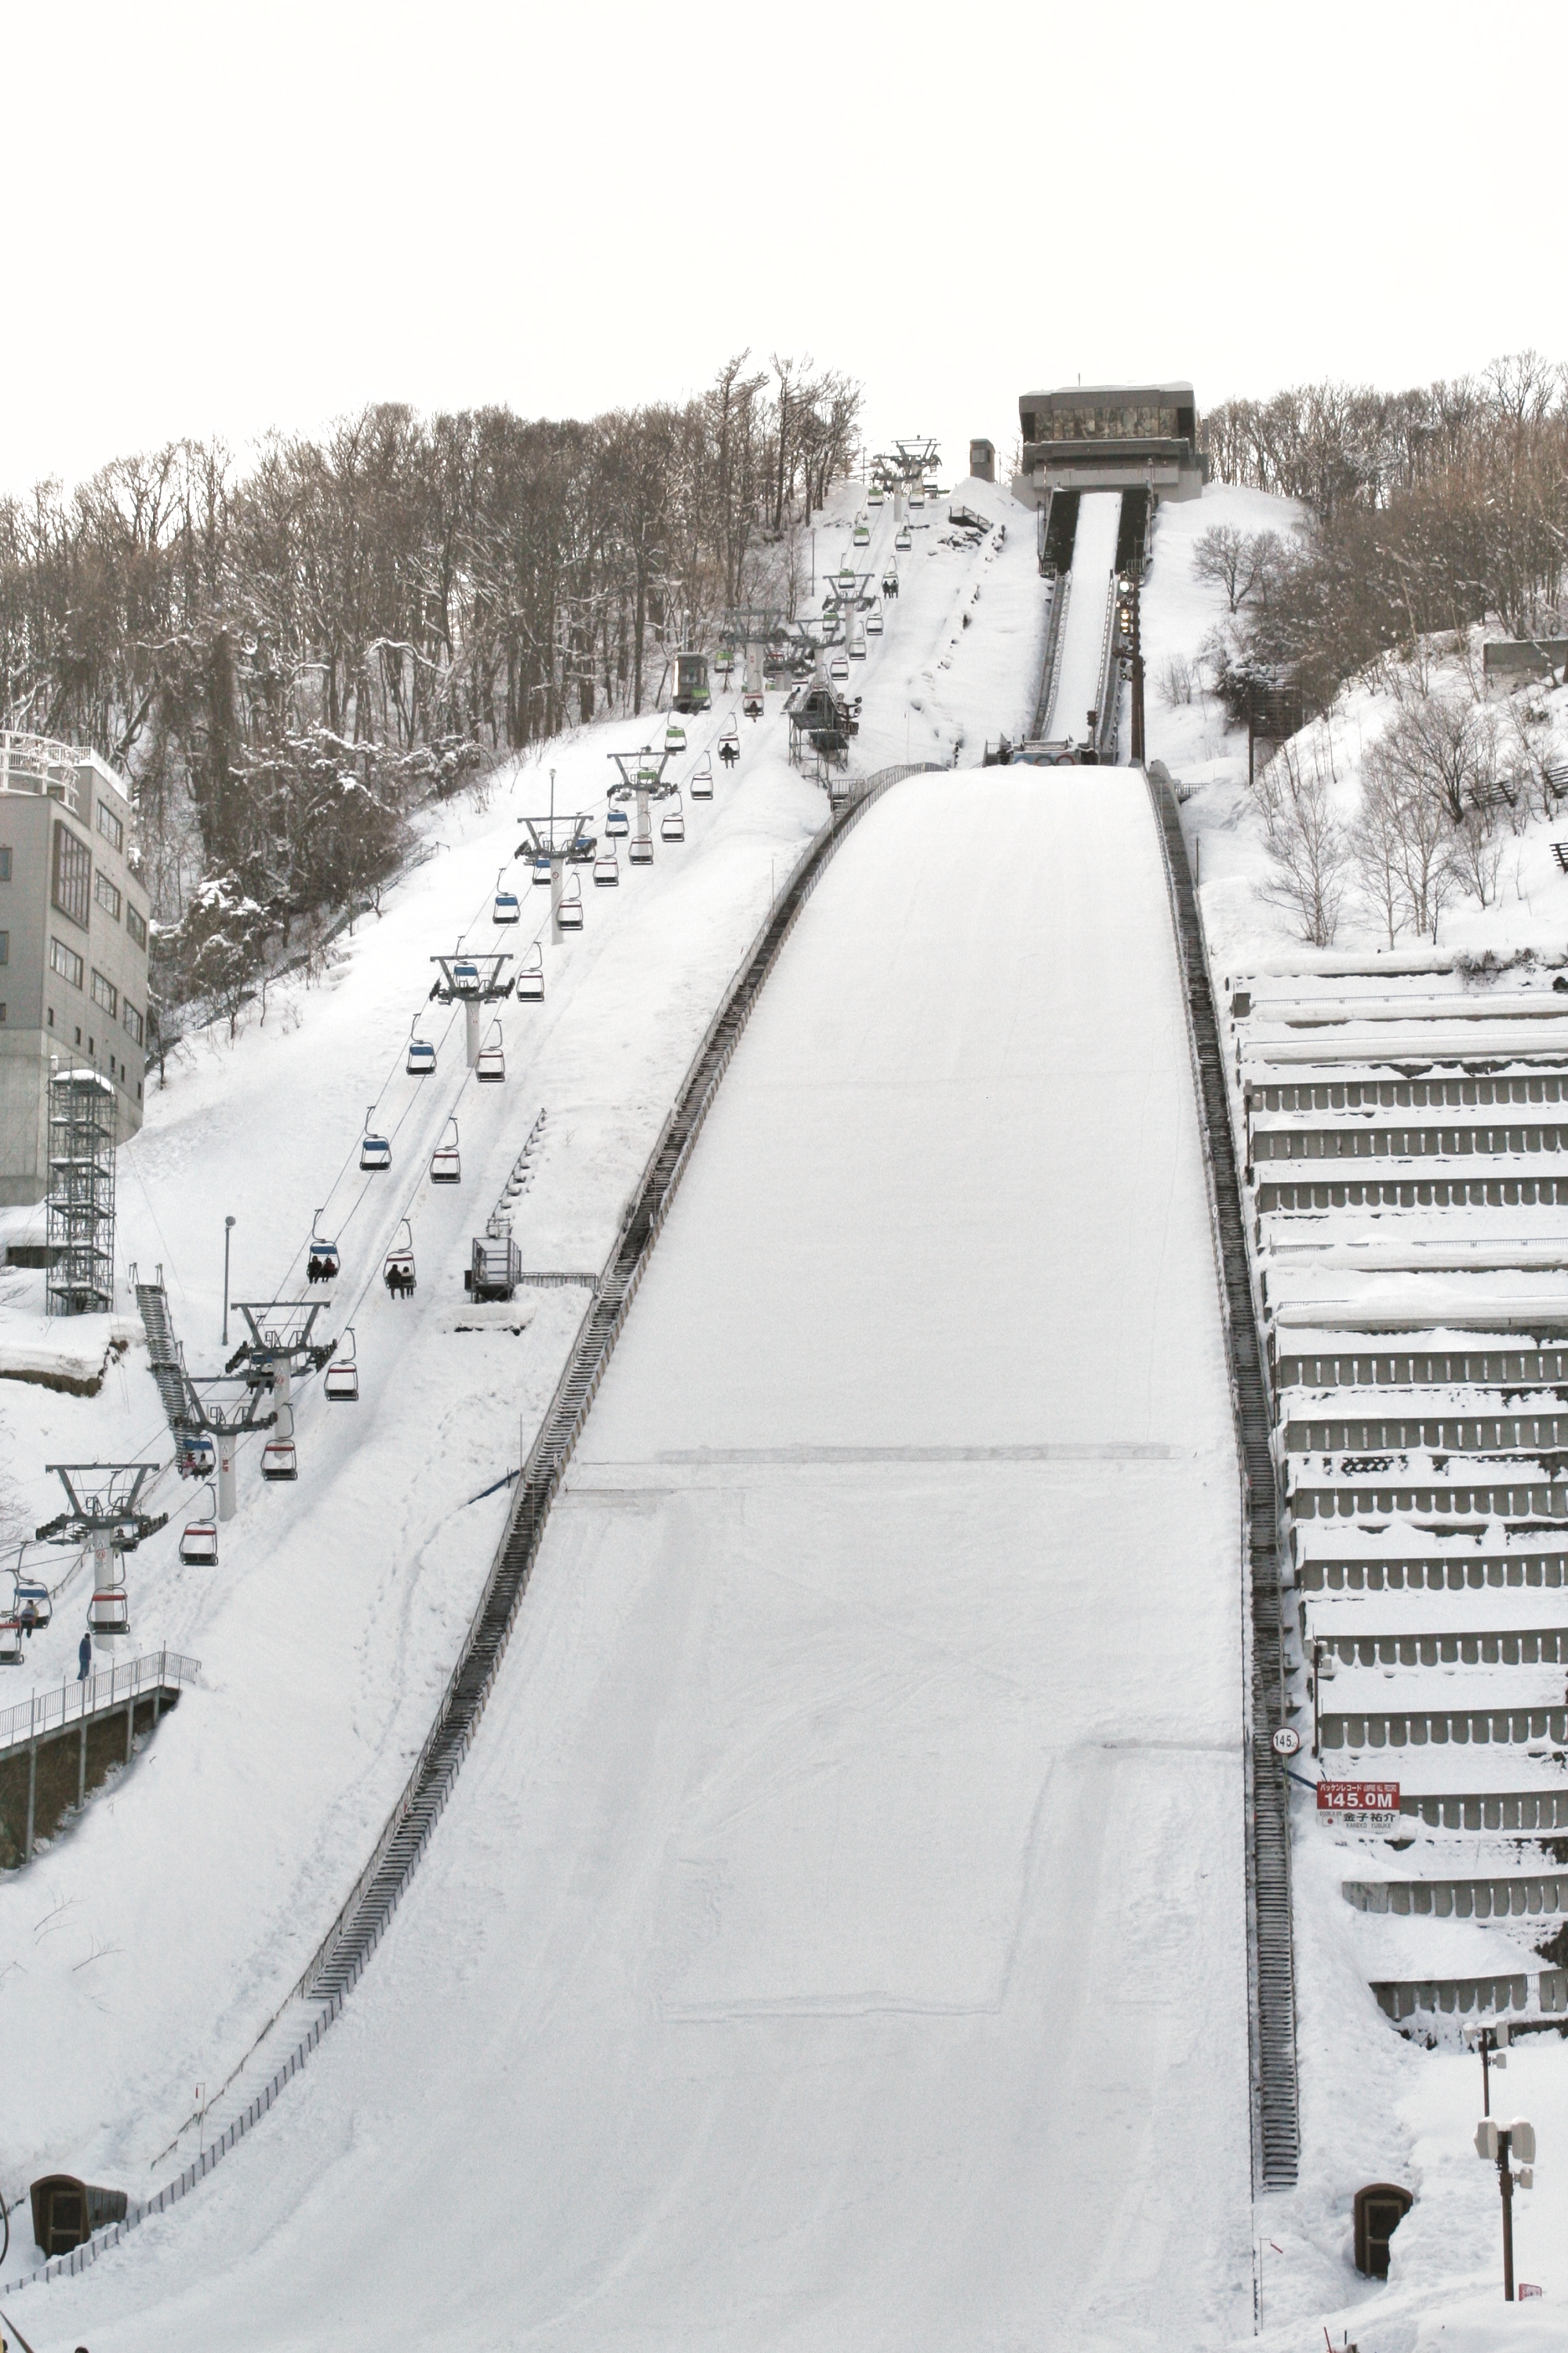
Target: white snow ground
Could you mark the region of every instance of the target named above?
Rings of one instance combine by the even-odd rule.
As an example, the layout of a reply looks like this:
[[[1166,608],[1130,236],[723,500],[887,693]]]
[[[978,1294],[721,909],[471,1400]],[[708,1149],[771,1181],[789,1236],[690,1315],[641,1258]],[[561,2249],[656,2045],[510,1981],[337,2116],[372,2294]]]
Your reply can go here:
[[[863,821],[809,904],[723,1086],[554,1517],[504,1675],[427,1861],[362,1986],[297,2087],[200,2192],[79,2277],[20,2299],[21,2320],[118,2348],[382,2346],[1180,2347],[1239,2334],[1250,2309],[1238,1524],[1231,1417],[1182,1012],[1157,846],[1139,779],[1001,771],[905,784]],[[956,829],[1012,841],[1006,860],[954,860]]]

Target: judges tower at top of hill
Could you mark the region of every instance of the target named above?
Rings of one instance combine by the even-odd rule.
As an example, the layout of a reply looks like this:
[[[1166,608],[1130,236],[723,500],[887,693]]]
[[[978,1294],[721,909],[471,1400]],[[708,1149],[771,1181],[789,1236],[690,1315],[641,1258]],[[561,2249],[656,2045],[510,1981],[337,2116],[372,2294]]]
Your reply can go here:
[[[1150,490],[1169,500],[1199,496],[1207,474],[1207,463],[1197,448],[1198,418],[1192,384],[1171,383],[1158,385],[1083,385],[1022,394],[1020,402],[1023,464],[1012,485],[1014,495],[1028,503],[1045,504],[1054,491]]]

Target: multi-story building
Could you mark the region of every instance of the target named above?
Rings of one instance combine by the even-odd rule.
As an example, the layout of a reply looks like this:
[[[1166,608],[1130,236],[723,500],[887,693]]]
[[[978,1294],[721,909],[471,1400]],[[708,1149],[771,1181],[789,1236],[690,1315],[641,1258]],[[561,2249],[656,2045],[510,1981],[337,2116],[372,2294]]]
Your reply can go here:
[[[132,811],[124,782],[95,754],[38,737],[0,733],[0,1207],[36,1203],[48,1191],[48,1089],[51,1069],[91,1068],[115,1087],[115,1142],[125,1142],[142,1124],[147,1005],[148,901],[132,860]]]
[[[1206,461],[1198,448],[1198,415],[1192,384],[1183,382],[1145,386],[1075,386],[1023,394],[1019,401],[1023,464],[1012,485],[1015,497],[1039,506],[1057,491],[1143,491],[1178,501],[1200,495],[1206,477]]]

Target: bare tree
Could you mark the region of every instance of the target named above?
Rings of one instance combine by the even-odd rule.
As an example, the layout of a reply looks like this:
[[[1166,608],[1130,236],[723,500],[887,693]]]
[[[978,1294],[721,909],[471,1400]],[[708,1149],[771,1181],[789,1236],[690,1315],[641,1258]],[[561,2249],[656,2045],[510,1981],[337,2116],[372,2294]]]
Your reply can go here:
[[[1351,868],[1351,853],[1344,828],[1332,807],[1333,754],[1325,729],[1319,727],[1283,746],[1254,786],[1254,797],[1263,817],[1270,872],[1257,887],[1258,895],[1268,903],[1286,909],[1297,919],[1303,940],[1315,946],[1331,946],[1336,935]]]
[[[1351,868],[1363,899],[1376,913],[1392,948],[1406,917],[1403,881],[1403,842],[1399,787],[1376,760],[1362,764],[1361,807],[1348,834]]]

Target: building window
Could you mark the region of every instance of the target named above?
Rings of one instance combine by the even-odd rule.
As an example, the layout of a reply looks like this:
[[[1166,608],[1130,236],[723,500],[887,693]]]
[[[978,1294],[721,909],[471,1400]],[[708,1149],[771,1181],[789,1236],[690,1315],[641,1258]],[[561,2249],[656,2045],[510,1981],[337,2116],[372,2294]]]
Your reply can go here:
[[[103,909],[116,921],[120,920],[122,906],[122,894],[101,868],[94,874],[94,894],[97,904]]]
[[[82,957],[58,938],[51,938],[50,962],[52,970],[79,989],[83,985],[84,965]]]
[[[9,931],[0,931],[0,965],[8,965]]]
[[[77,1025],[74,1031],[74,1044],[79,1048],[81,1043],[81,1029]]]
[[[112,983],[95,968],[91,976],[91,996],[94,1002],[114,1018],[118,1009],[118,993]]]
[[[12,878],[12,849],[8,846],[0,846],[0,881],[9,881]]]
[[[52,1029],[54,1025],[54,1011],[51,1006],[47,1011],[47,1026]]]
[[[132,902],[127,902],[125,909],[126,927],[131,937],[137,945],[145,948],[147,942],[147,930],[145,921]]]
[[[86,929],[89,923],[91,868],[91,853],[67,825],[57,820],[54,829],[52,902],[55,907],[70,920]]]
[[[0,1026],[5,1026],[7,1019],[7,1008],[5,1002],[0,1000]]]
[[[127,998],[122,1005],[122,1016],[123,1027],[139,1047],[143,1043],[144,1029],[143,1015]]]
[[[122,850],[123,846],[123,827],[120,819],[107,805],[101,801],[98,805],[97,818],[99,830],[117,850]]]

